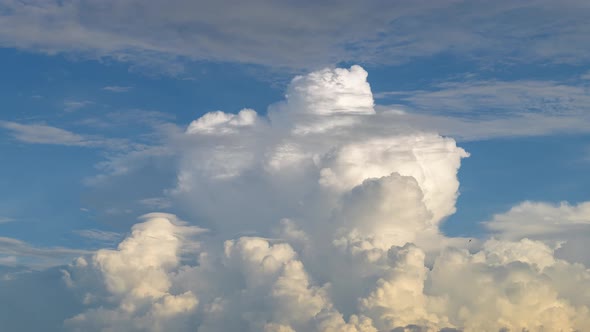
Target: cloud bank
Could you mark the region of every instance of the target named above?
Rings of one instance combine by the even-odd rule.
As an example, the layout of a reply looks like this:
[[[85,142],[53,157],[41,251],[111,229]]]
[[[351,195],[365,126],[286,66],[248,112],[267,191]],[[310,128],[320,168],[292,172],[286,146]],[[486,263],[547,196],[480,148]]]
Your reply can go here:
[[[429,1],[376,1],[366,2],[346,1],[330,2],[250,1],[246,3],[228,0],[211,3],[195,3],[183,0],[159,1],[120,0],[86,1],[31,0],[27,1],[5,0],[0,3],[0,45],[48,53],[71,53],[94,58],[107,57],[140,65],[149,63],[175,73],[182,69],[183,59],[225,61],[294,68],[306,68],[347,61],[378,63],[396,63],[439,54],[458,54],[468,59],[477,59],[519,63],[542,62],[579,64],[585,62],[590,46],[586,37],[590,29],[587,2],[580,0],[569,0],[558,3],[548,0],[478,2],[473,4],[453,0]]]
[[[575,236],[576,227],[588,224],[588,204],[552,206],[542,203],[524,203],[488,222],[491,236],[481,239],[452,238],[441,233],[439,226],[454,211],[459,189],[457,174],[462,159],[469,155],[452,140],[399,122],[389,114],[375,109],[366,71],[357,65],[347,69],[326,69],[295,78],[287,89],[285,101],[272,106],[265,117],[248,108],[234,114],[217,111],[205,114],[171,137],[169,146],[180,157],[176,186],[167,190],[167,196],[192,223],[183,222],[172,214],[148,214],[115,249],[104,249],[82,257],[62,269],[62,283],[79,298],[83,308],[64,319],[64,328],[76,331],[365,331],[580,331],[590,328],[590,272],[579,257],[588,257],[582,252],[559,254]]]

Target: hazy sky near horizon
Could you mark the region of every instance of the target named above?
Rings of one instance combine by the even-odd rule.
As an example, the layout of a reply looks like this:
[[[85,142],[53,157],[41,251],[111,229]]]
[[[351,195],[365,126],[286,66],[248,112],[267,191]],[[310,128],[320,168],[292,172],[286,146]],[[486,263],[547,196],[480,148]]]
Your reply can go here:
[[[590,321],[590,256],[585,248],[590,232],[590,44],[590,5],[585,1],[274,1],[0,0],[0,308],[0,325],[15,331],[494,331],[587,330]]]

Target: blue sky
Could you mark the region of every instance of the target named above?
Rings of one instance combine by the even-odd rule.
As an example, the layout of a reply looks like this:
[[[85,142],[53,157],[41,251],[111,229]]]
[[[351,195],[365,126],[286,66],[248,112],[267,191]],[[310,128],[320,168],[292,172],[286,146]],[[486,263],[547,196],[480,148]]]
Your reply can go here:
[[[0,1],[0,273],[6,290],[10,281],[25,284],[38,277],[57,282],[60,269],[74,275],[76,256],[98,261],[97,250],[114,250],[121,241],[140,241],[129,232],[141,215],[158,212],[177,216],[168,218],[188,239],[191,227],[207,228],[212,235],[203,243],[237,240],[243,235],[272,238],[282,217],[300,221],[302,232],[324,234],[325,228],[306,228],[306,217],[317,223],[356,219],[347,204],[375,178],[383,180],[392,173],[415,178],[427,212],[433,215],[441,246],[452,246],[466,238],[476,239],[469,252],[490,252],[494,239],[516,241],[514,228],[494,228],[509,219],[535,229],[537,220],[553,220],[565,228],[558,232],[540,231],[527,237],[554,249],[556,257],[571,262],[586,262],[589,257],[578,250],[580,240],[564,220],[584,225],[579,234],[586,234],[590,219],[584,207],[590,196],[590,81],[588,3],[580,1],[481,2],[477,1],[397,2],[231,2],[207,3],[179,1]],[[405,156],[389,157],[371,142],[391,136],[392,142],[415,152],[425,149],[451,164],[444,171],[420,160],[413,166],[425,172],[417,175],[403,166]],[[102,327],[84,304],[75,305],[69,292],[63,310],[45,314],[55,330]],[[274,164],[256,166],[273,153],[274,145],[289,156],[310,161],[299,166],[306,176],[291,170],[280,176],[270,171]],[[320,288],[340,266],[327,272],[317,268],[322,265],[294,242],[290,243]],[[357,116],[368,109],[382,120],[368,120],[347,132],[339,106]],[[338,303],[349,295],[334,295],[330,305],[340,310],[347,322],[354,310]],[[367,143],[361,150],[378,149],[365,160],[346,149]],[[470,329],[474,326],[448,315],[448,327]],[[365,69],[373,103],[366,104],[365,80],[355,64]],[[333,210],[317,212],[313,201],[321,202],[332,194],[325,204],[336,204]],[[430,134],[445,136],[469,153],[468,157],[446,143]],[[396,143],[423,135],[430,146]],[[317,77],[334,77],[346,87],[337,90]],[[359,157],[361,166],[345,171],[346,159]],[[82,322],[61,323],[83,311],[88,315]],[[373,217],[365,201],[349,205]],[[214,331],[222,325],[199,322],[191,325]],[[308,322],[292,321],[290,327],[312,330]],[[446,197],[454,214],[435,204]],[[414,187],[394,193],[401,203]],[[366,309],[377,329],[388,327]],[[390,231],[386,222],[367,239]],[[348,183],[361,169],[368,171],[354,185]],[[433,249],[414,241],[430,258]],[[131,316],[117,316],[118,322],[135,322]],[[297,136],[301,128],[312,133],[307,139]],[[19,322],[0,314],[0,318],[17,327]],[[256,121],[249,114],[242,109],[256,110]],[[304,189],[319,182],[323,188]],[[360,224],[349,235],[364,229]],[[205,136],[191,137],[191,130]],[[294,136],[282,136],[291,129]]]

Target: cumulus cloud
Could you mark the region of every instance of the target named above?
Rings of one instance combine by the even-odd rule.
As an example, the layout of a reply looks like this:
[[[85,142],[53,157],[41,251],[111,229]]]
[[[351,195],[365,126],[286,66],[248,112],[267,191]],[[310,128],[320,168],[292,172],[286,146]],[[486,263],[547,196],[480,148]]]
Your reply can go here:
[[[76,330],[98,330],[109,329],[119,331],[128,330],[177,330],[183,327],[185,322],[181,320],[197,306],[198,300],[192,292],[171,293],[171,274],[178,268],[182,252],[194,249],[185,247],[187,237],[203,232],[199,228],[186,225],[173,216],[165,214],[150,214],[143,217],[147,220],[135,225],[130,235],[114,250],[103,249],[98,251],[91,257],[89,262],[84,258],[78,258],[72,267],[73,273],[80,273],[80,276],[66,272],[67,283],[73,288],[79,286],[78,281],[93,277],[93,275],[84,275],[85,269],[90,266],[98,272],[98,277],[102,282],[102,295],[107,294],[111,307],[99,307],[69,318],[65,323],[66,327]],[[85,294],[84,301],[88,304],[98,300],[91,294]]]
[[[104,249],[79,258],[63,269],[62,283],[83,303],[79,311],[63,319],[65,328],[73,330],[146,331],[345,331],[349,332],[404,331],[572,331],[590,328],[590,271],[584,263],[560,252],[575,238],[573,230],[587,223],[587,204],[557,206],[527,202],[493,218],[487,225],[493,234],[471,242],[464,238],[451,238],[440,232],[440,224],[454,212],[459,189],[457,174],[461,160],[469,155],[451,139],[393,122],[389,114],[375,110],[366,71],[355,65],[349,69],[326,69],[293,79],[284,102],[272,106],[265,117],[248,108],[234,115],[219,111],[206,114],[188,125],[185,130],[171,134],[169,147],[179,158],[176,186],[167,190],[167,197],[193,224],[184,223],[172,214],[148,214],[115,249]]]
[[[501,239],[516,240],[527,238],[541,241],[556,249],[559,257],[575,262],[581,262],[589,267],[590,261],[585,249],[585,240],[590,233],[590,202],[582,202],[576,205],[571,205],[566,202],[555,204],[540,202],[531,202],[527,201],[515,206],[505,213],[497,214],[489,221],[484,224],[497,237]]]

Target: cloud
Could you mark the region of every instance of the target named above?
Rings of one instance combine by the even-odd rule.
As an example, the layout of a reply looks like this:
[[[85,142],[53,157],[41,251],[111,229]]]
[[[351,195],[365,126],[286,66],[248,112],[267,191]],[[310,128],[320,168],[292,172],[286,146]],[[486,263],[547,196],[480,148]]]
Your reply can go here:
[[[588,132],[590,121],[588,105],[590,101],[586,86],[550,81],[500,81],[473,80],[464,82],[448,82],[432,86],[430,90],[381,92],[376,94],[377,98],[393,105],[378,108],[403,122],[421,128],[433,130],[463,140],[486,139],[496,137],[529,136],[568,132]]]
[[[203,231],[199,228],[185,225],[174,216],[163,214],[144,215],[145,221],[134,226],[131,235],[121,242],[116,250],[99,250],[91,258],[91,265],[83,258],[78,259],[73,267],[74,271],[83,273],[85,268],[92,266],[99,273],[99,277],[104,283],[104,293],[112,296],[113,306],[96,308],[72,317],[65,322],[66,327],[73,329],[90,329],[98,330],[110,328],[132,330],[176,330],[188,328],[178,321],[197,308],[198,300],[191,291],[172,294],[171,273],[179,267],[181,251],[186,238]],[[68,283],[73,287],[79,286],[72,281],[72,275],[68,273]],[[93,301],[91,296],[87,301]]]
[[[588,9],[584,1],[570,0],[559,4],[546,0],[520,2],[500,1],[470,5],[454,0],[431,2],[391,2],[359,3],[352,1],[324,4],[308,2],[303,6],[284,1],[269,3],[262,1],[239,3],[226,1],[204,4],[176,0],[171,2],[126,0],[102,2],[84,1],[23,1],[3,1],[0,19],[0,43],[5,46],[53,54],[67,52],[92,58],[107,57],[141,66],[150,64],[172,73],[180,72],[186,59],[236,62],[295,68],[307,68],[345,61],[377,63],[396,63],[439,54],[457,54],[469,59],[501,59],[506,62],[527,63],[534,62],[583,63],[589,47],[586,37],[590,27],[586,19]],[[142,13],[142,20],[137,19],[137,12]]]
[[[155,210],[159,210],[169,208],[173,205],[172,204],[167,198],[161,197],[154,197],[142,199],[138,202],[148,208]]]
[[[93,102],[85,100],[83,101],[79,101],[71,100],[69,101],[65,101],[64,104],[66,113],[67,112],[73,112],[83,108],[89,105],[93,104]]]
[[[541,241],[552,247],[557,249],[558,257],[574,262],[580,262],[590,266],[590,259],[584,249],[584,240],[590,233],[590,202],[582,202],[576,205],[571,205],[566,202],[558,204],[553,204],[542,202],[526,202],[512,207],[508,212],[497,214],[489,221],[484,224],[494,235],[501,239],[518,240],[525,238]]]
[[[15,221],[15,219],[13,218],[8,217],[4,217],[0,216],[0,224],[5,223],[7,223]]]
[[[100,148],[106,148],[114,150],[127,150],[141,147],[136,144],[131,144],[127,139],[105,138],[98,136],[82,135],[63,129],[43,124],[23,124],[15,122],[5,121],[0,121],[0,128],[3,128],[11,132],[13,138],[23,143],[36,144],[43,144],[85,147]]]
[[[25,266],[30,269],[41,269],[66,263],[70,261],[75,257],[89,253],[89,251],[69,248],[57,247],[42,248],[33,246],[23,241],[17,239],[6,237],[0,237],[0,257],[4,265],[17,266]]]
[[[565,202],[558,205],[534,202],[523,202],[503,214],[497,214],[486,225],[489,229],[500,233],[504,236],[510,238],[521,238],[525,236],[542,236],[551,234],[555,235],[560,232],[569,230],[565,227],[585,226],[590,225],[590,204],[586,203],[582,203],[573,206]]]
[[[142,142],[146,140],[145,138],[151,138],[158,135],[153,130],[167,125],[175,118],[174,114],[142,109],[126,109],[124,110],[120,110],[108,112],[94,117],[87,117],[76,122],[76,125],[88,127],[105,131],[116,129],[125,128],[133,125],[134,127],[139,128],[145,127],[152,131],[143,133],[139,138],[143,138]]]
[[[113,232],[106,231],[94,229],[88,229],[84,230],[78,230],[73,232],[82,237],[92,240],[110,243],[114,242],[118,240],[122,237],[121,234]]]
[[[116,93],[121,93],[130,91],[133,87],[129,86],[106,86],[102,88],[103,90]]]
[[[4,121],[0,122],[0,126],[12,132],[14,138],[25,143],[46,144],[50,144],[74,146],[87,146],[92,143],[82,136],[63,129],[45,125],[37,124],[27,125],[11,122]]]
[[[396,106],[389,107],[383,106],[378,108],[397,126],[403,128],[420,128],[424,130],[435,130],[442,135],[451,136],[460,141],[468,141],[529,136],[539,136],[564,133],[587,133],[590,123],[590,117],[585,114],[575,114],[553,115],[524,113],[505,116],[484,115],[485,118],[478,118],[477,114],[467,115],[471,117],[447,115],[443,112],[439,114],[423,114],[409,110],[401,110]]]
[[[533,113],[551,115],[580,115],[587,113],[589,98],[586,86],[574,85],[551,81],[534,81],[530,80],[514,81],[484,81],[450,82],[435,85],[432,90],[407,91],[403,92],[387,92],[378,94],[379,97],[391,97],[398,101],[423,112],[443,112],[447,114],[459,114],[465,116],[471,116],[475,114],[481,117],[527,113]]]
[[[586,251],[564,251],[587,220],[587,201],[574,206],[527,202],[496,216],[487,225],[493,232],[473,241],[443,235],[439,225],[454,212],[459,190],[457,175],[462,158],[469,156],[453,139],[409,127],[374,107],[366,71],[355,65],[349,69],[326,69],[295,78],[288,89],[286,100],[270,107],[265,117],[248,108],[234,114],[211,112],[188,124],[185,130],[169,132],[164,159],[177,168],[177,183],[164,194],[193,224],[181,221],[175,215],[160,213],[146,214],[116,249],[103,249],[83,255],[62,269],[62,284],[80,300],[78,310],[63,319],[66,330],[156,331],[337,331],[360,332],[393,331],[528,331],[586,330],[590,325],[590,273]]]

